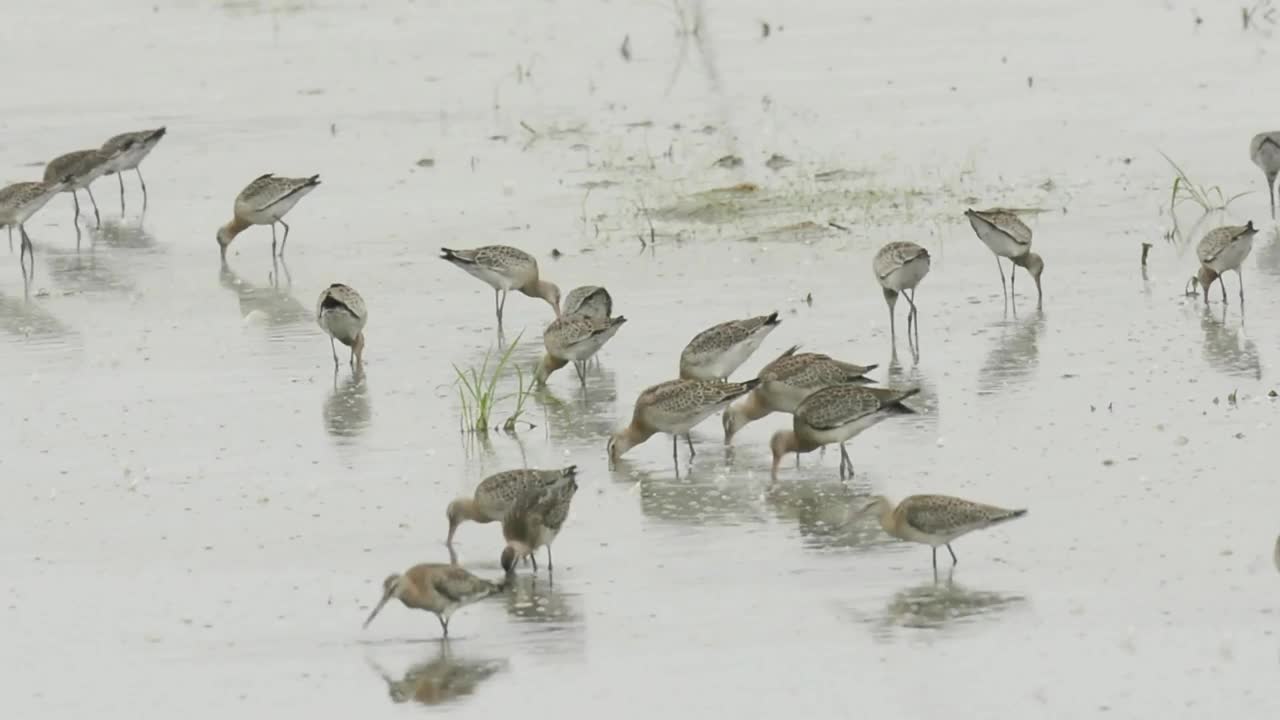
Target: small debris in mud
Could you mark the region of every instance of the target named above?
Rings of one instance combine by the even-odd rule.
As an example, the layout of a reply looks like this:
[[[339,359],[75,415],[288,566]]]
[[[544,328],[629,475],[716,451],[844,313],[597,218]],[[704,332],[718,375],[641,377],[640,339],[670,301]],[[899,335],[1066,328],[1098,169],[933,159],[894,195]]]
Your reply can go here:
[[[615,181],[604,179],[606,180],[599,180],[587,181],[580,184],[577,186],[588,190],[602,189],[616,186],[620,184]]]
[[[1027,87],[1032,89],[1033,85],[1033,77],[1028,75],[1027,80]]]
[[[1227,400],[1230,405],[1235,406],[1238,404],[1237,394],[1237,390],[1233,388],[1233,391],[1227,396]]]
[[[631,62],[631,50],[630,46],[629,35],[625,35],[620,48],[620,53],[625,62]]]
[[[1245,436],[1243,432],[1237,432],[1232,436],[1236,439],[1244,439]]]
[[[1141,264],[1144,268],[1147,264],[1148,256],[1150,251],[1152,247],[1152,243],[1148,242],[1142,242]]]
[[[431,168],[435,166],[435,160],[432,158],[420,158],[416,163],[416,167],[427,168]]]
[[[717,128],[711,125],[706,125],[697,131],[698,132],[705,135],[709,135],[714,134],[718,131]]]
[[[744,163],[743,159],[735,155],[727,155],[720,158],[713,163],[713,166],[729,169],[741,167]]]
[[[336,137],[337,132],[336,123],[330,123],[330,131],[331,137]]]
[[[811,307],[813,303],[813,297],[811,291],[805,295],[804,301],[807,305]]]
[[[1040,189],[1046,192],[1052,192],[1056,187],[1056,185],[1052,178],[1049,178],[1039,185]]]
[[[553,248],[550,254],[553,259],[559,259],[563,254],[557,248]]]
[[[771,33],[771,28],[770,24],[766,21],[760,20],[761,32],[761,38],[768,38]],[[1246,27],[1247,25],[1247,18],[1246,20]]]
[[[498,134],[496,135],[492,135],[487,138],[491,141],[500,141],[505,142],[508,138],[508,136],[503,134]]]
[[[625,127],[632,128],[648,128],[653,127],[654,123],[650,120],[644,120],[642,121],[630,122],[625,124]]]
[[[765,164],[768,169],[775,171],[790,166],[794,163],[785,156],[775,153],[769,157]]]
[[[1275,398],[1279,395],[1275,389],[1273,389],[1268,392],[1268,397],[1273,398]]]
[[[1105,467],[1110,467],[1115,464],[1115,460],[1109,458],[1102,460],[1102,465]]]

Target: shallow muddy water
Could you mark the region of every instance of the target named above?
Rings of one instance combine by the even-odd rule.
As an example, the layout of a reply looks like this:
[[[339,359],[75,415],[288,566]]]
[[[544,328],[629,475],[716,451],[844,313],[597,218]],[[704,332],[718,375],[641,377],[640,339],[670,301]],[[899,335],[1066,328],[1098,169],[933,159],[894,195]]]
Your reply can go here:
[[[35,179],[44,161],[126,130],[165,125],[170,133],[143,165],[150,196],[146,214],[133,176],[123,219],[113,177],[94,184],[104,227],[82,214],[79,251],[69,197],[58,197],[27,226],[36,244],[35,278],[24,284],[15,251],[0,274],[0,559],[8,717],[183,716],[392,717],[398,703],[428,703],[461,718],[546,709],[617,716],[980,717],[1267,717],[1276,715],[1278,488],[1267,449],[1276,436],[1280,310],[1280,240],[1247,145],[1254,132],[1280,128],[1280,96],[1260,91],[1277,66],[1275,27],[1241,29],[1239,8],[1153,2],[727,3],[682,6],[641,2],[157,2],[68,0],[28,4],[0,40],[9,91],[0,118],[0,180]],[[608,470],[604,446],[643,388],[674,376],[683,343],[709,324],[777,309],[784,321],[741,371],[744,377],[793,344],[878,368],[877,381],[921,387],[916,416],[884,422],[851,442],[856,478],[839,481],[836,452],[807,455],[770,484],[768,437],[790,419],[774,415],[746,427],[726,452],[717,417],[693,431],[698,456],[672,467],[669,438],[655,436]],[[567,368],[528,403],[529,430],[463,437],[453,367],[478,365],[497,340],[489,289],[435,258],[438,246],[520,245],[560,287],[606,284],[629,321],[601,353],[585,393]],[[446,558],[444,505],[498,469],[574,463],[582,486],[556,549],[555,583],[523,570],[514,591],[458,612],[446,645],[432,616],[390,605],[366,632],[359,629],[387,573]],[[1182,296],[1195,254],[1166,239],[1172,172],[1162,150],[1200,184],[1249,194],[1208,220],[1182,205],[1180,233],[1251,219],[1263,229],[1245,266],[1245,312],[1232,274],[1227,305]],[[899,498],[927,491],[1031,510],[1026,519],[958,540],[959,567],[935,581],[926,547],[896,542],[854,511],[873,492]],[[321,174],[323,185],[293,209],[286,265],[271,262],[266,227],[244,232],[221,268],[214,237],[240,188],[260,173]],[[991,258],[961,213],[992,205],[1043,210],[1027,216],[1046,267],[1043,311],[1021,272],[1016,309],[1005,306]],[[874,249],[895,238],[921,242],[935,258],[919,293],[921,356],[891,348],[886,310],[869,268]],[[317,294],[335,280],[357,287],[370,305],[365,377],[333,376],[327,340],[312,319]],[[506,305],[506,335],[522,368],[535,363],[550,309],[516,294]],[[458,532],[462,563],[497,579],[500,530],[471,523]]]

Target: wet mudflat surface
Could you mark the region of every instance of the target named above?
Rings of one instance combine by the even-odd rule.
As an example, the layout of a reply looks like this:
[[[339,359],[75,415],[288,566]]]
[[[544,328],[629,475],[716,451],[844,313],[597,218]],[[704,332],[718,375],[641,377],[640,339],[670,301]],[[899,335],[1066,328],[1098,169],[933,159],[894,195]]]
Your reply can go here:
[[[7,687],[15,717],[269,711],[282,716],[392,716],[397,701],[437,704],[464,718],[545,705],[571,712],[922,717],[964,710],[982,716],[1269,716],[1278,706],[1267,684],[1277,673],[1274,446],[1280,317],[1280,244],[1247,140],[1280,118],[1280,99],[1256,91],[1275,61],[1276,36],[1242,28],[1235,7],[1195,15],[1185,3],[938,3],[928,8],[831,2],[781,10],[764,3],[709,4],[698,29],[665,3],[366,5],[341,2],[116,3],[105,21],[96,2],[43,2],[0,45],[6,68],[38,54],[41,67],[14,79],[0,125],[0,174],[6,183],[38,177],[42,161],[123,131],[166,124],[170,133],[143,166],[151,198],[144,216],[133,176],[123,219],[113,177],[94,184],[104,227],[84,215],[78,252],[69,197],[57,198],[27,226],[37,248],[35,278],[24,284],[15,251],[0,277],[0,565]],[[775,415],[748,426],[726,452],[717,417],[693,432],[699,454],[673,471],[669,440],[655,436],[610,472],[603,447],[644,387],[675,376],[682,344],[709,324],[777,309],[784,322],[739,374],[745,377],[792,344],[879,367],[878,381],[922,387],[915,417],[885,422],[850,443],[857,477],[842,484],[835,452],[808,455],[770,484],[767,438],[790,421]],[[606,284],[629,323],[603,350],[585,393],[567,368],[528,403],[529,430],[463,437],[453,367],[477,366],[496,341],[489,289],[435,258],[436,248],[490,243],[522,246],[559,285]],[[498,469],[574,463],[582,486],[556,550],[556,582],[523,574],[511,594],[460,611],[445,646],[431,616],[390,606],[367,632],[358,628],[388,572],[444,558],[445,503]],[[1263,229],[1245,266],[1246,309],[1230,276],[1227,306],[1181,295],[1195,255],[1166,237],[1172,173],[1160,149],[1201,183],[1250,194],[1204,222],[1184,204],[1180,231],[1252,220]],[[959,568],[935,582],[926,548],[893,541],[855,511],[872,492],[900,498],[923,491],[1030,509],[1027,519],[958,541]],[[266,227],[244,233],[221,268],[213,236],[243,184],[264,172],[321,176],[324,184],[293,211],[286,265],[271,262]],[[1046,263],[1043,311],[1021,273],[1017,307],[1005,306],[991,256],[962,218],[965,206],[1042,208],[1027,218]],[[886,309],[868,267],[875,248],[897,238],[925,244],[935,261],[920,290],[921,356],[891,350]],[[312,319],[318,292],[336,280],[360,289],[370,306],[366,376],[333,375],[327,341]],[[538,358],[548,307],[516,295],[506,305],[508,341],[524,332],[513,357],[528,369]],[[502,540],[497,526],[465,525],[458,535],[462,563],[496,579]],[[1138,262],[1142,242],[1154,244],[1145,275]]]

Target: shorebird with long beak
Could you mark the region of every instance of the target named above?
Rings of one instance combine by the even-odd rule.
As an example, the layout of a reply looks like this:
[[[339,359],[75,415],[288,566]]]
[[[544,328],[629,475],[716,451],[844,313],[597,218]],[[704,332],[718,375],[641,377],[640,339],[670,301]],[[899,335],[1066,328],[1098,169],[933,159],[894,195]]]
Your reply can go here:
[[[216,238],[224,260],[228,247],[237,235],[253,225],[270,225],[272,230],[272,256],[276,255],[277,236],[275,226],[279,223],[284,229],[284,235],[279,246],[279,256],[283,257],[290,228],[283,218],[301,199],[320,185],[319,175],[302,178],[286,178],[267,173],[253,180],[237,196],[233,205],[233,219],[217,230]]]
[[[1209,231],[1200,241],[1197,246],[1197,255],[1201,265],[1197,274],[1190,279],[1189,284],[1193,292],[1196,285],[1203,289],[1204,301],[1207,306],[1209,290],[1215,280],[1221,284],[1223,303],[1227,301],[1226,287],[1222,275],[1229,270],[1236,270],[1239,281],[1239,295],[1242,305],[1244,301],[1243,281],[1241,267],[1243,262],[1251,252],[1254,236],[1258,233],[1250,220],[1245,226],[1223,226]]]
[[[362,356],[365,343],[364,328],[367,322],[367,310],[364,300],[357,291],[344,284],[334,283],[322,291],[317,302],[316,315],[317,323],[330,336],[334,362],[335,373],[339,365],[339,361],[334,340],[340,342],[351,349],[351,357],[350,362],[353,370],[359,371],[363,367]]]
[[[841,452],[840,478],[853,476],[853,466],[844,443],[868,428],[892,416],[915,413],[901,402],[919,392],[918,388],[903,390],[869,387],[857,384],[834,385],[814,392],[801,402],[794,413],[792,430],[779,430],[772,436],[770,444],[773,460],[771,474],[775,482],[782,459],[789,453],[806,453],[828,444],[839,443]]]
[[[689,433],[692,428],[759,385],[760,379],[752,379],[738,384],[713,380],[697,380],[681,379],[664,382],[645,389],[636,400],[630,424],[613,434],[607,444],[607,451],[611,465],[615,464],[629,449],[644,442],[657,432],[672,434],[673,461],[678,465],[677,442],[679,435],[684,435],[688,444],[691,459],[696,454]]]
[[[937,548],[944,545],[952,556],[953,566],[959,562],[950,543],[963,535],[1020,517],[1028,512],[1024,509],[1007,509],[942,495],[916,495],[905,498],[896,507],[884,496],[876,496],[863,508],[863,512],[874,510],[877,514],[881,527],[890,535],[899,539],[931,546],[933,570],[937,571]]]
[[[567,519],[572,500],[579,488],[575,478],[571,477],[567,482],[545,490],[528,489],[502,520],[502,528],[506,545],[500,557],[500,562],[508,577],[514,573],[516,563],[526,557],[531,560],[534,572],[537,572],[536,550],[541,547],[547,547],[548,572],[553,570],[551,546]]]
[[[557,318],[561,316],[559,287],[555,284],[540,278],[536,259],[528,253],[510,246],[494,245],[477,248],[457,250],[441,248],[441,258],[488,284],[495,291],[495,313],[501,329],[506,298],[509,291],[518,291],[530,297],[542,299],[551,306]]]
[[[777,311],[770,314],[720,323],[697,334],[686,346],[680,356],[680,378],[685,379],[724,381],[750,357],[763,341],[780,323]]]
[[[457,610],[504,590],[506,583],[496,583],[481,578],[455,564],[418,564],[403,573],[390,575],[384,580],[382,597],[362,626],[366,629],[391,598],[396,598],[407,608],[424,610],[435,614],[442,628],[443,636],[447,639],[450,619]]]
[[[881,286],[891,319],[891,339],[896,342],[895,306],[900,293],[905,296],[909,304],[907,332],[910,341],[913,323],[918,337],[918,310],[914,300],[916,288],[930,270],[931,258],[927,250],[913,242],[905,241],[896,241],[885,244],[875,255],[872,263],[874,275]]]
[[[613,304],[611,296],[605,287],[598,286],[581,286],[570,291],[564,298],[561,312],[562,316],[570,316],[577,315],[597,319],[607,319],[611,317]]]
[[[1250,158],[1255,165],[1263,171],[1267,182],[1272,220],[1276,219],[1276,200],[1275,187],[1277,175],[1280,174],[1280,131],[1259,133],[1252,138],[1250,144]]]
[[[80,210],[77,191],[82,190],[86,191],[94,209],[96,226],[101,227],[100,214],[90,187],[92,183],[106,173],[111,163],[119,156],[132,148],[132,143],[126,143],[112,151],[98,149],[74,151],[57,157],[47,163],[43,177],[44,183],[53,183],[71,178],[64,186],[63,192],[70,192],[73,196],[75,219],[77,226]]]
[[[529,492],[544,492],[575,479],[577,467],[572,465],[565,468],[552,470],[520,469],[499,472],[484,479],[477,487],[472,497],[459,497],[449,504],[446,511],[449,526],[445,545],[451,546],[456,530],[463,522],[471,521],[483,524],[503,520],[518,500]]]
[[[1032,231],[1015,213],[1004,209],[995,208],[987,210],[966,210],[965,214],[977,235],[995,255],[1002,282],[1002,290],[1008,296],[1013,294],[1017,266],[1024,267],[1032,276],[1037,288],[1038,304],[1042,302],[1042,291],[1041,278],[1044,266],[1042,257],[1031,251]],[[1010,259],[1012,265],[1007,289],[1002,266],[999,261],[1001,257]]]
[[[578,315],[565,315],[550,324],[544,332],[544,345],[546,352],[535,369],[534,380],[539,385],[544,385],[552,373],[572,361],[583,388],[586,384],[586,361],[595,355],[608,340],[612,338],[626,321],[625,317],[599,319]]]
[[[134,170],[139,180],[143,196],[143,211],[147,206],[147,189],[139,167],[142,160],[146,158],[166,133],[166,127],[123,133],[112,137],[103,144],[101,149],[114,155],[108,164],[105,174],[117,174],[120,190],[121,214],[125,213],[125,198],[122,173],[128,170]]]
[[[773,412],[794,413],[801,402],[814,392],[837,384],[873,382],[864,375],[876,368],[876,364],[863,366],[836,360],[824,354],[814,353],[796,353],[800,346],[793,346],[763,368],[757,376],[761,383],[743,398],[726,408],[722,416],[726,445],[730,444],[734,435],[749,423],[762,418]]]
[[[57,194],[66,190],[73,180],[70,175],[55,183],[39,182],[21,182],[7,186],[0,190],[0,224],[8,228],[10,250],[12,250],[12,233],[14,226],[18,228],[20,236],[20,263],[24,258],[26,253],[30,253],[34,261],[33,247],[25,228],[25,222],[41,209]]]

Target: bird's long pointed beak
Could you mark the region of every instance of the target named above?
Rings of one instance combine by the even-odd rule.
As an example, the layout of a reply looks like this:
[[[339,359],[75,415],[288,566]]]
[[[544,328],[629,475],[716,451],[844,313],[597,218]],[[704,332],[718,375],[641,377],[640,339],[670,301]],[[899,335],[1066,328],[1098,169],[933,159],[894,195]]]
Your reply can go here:
[[[388,590],[384,592],[383,596],[363,624],[362,629],[366,629],[376,616],[386,604],[392,596],[392,592]]]

